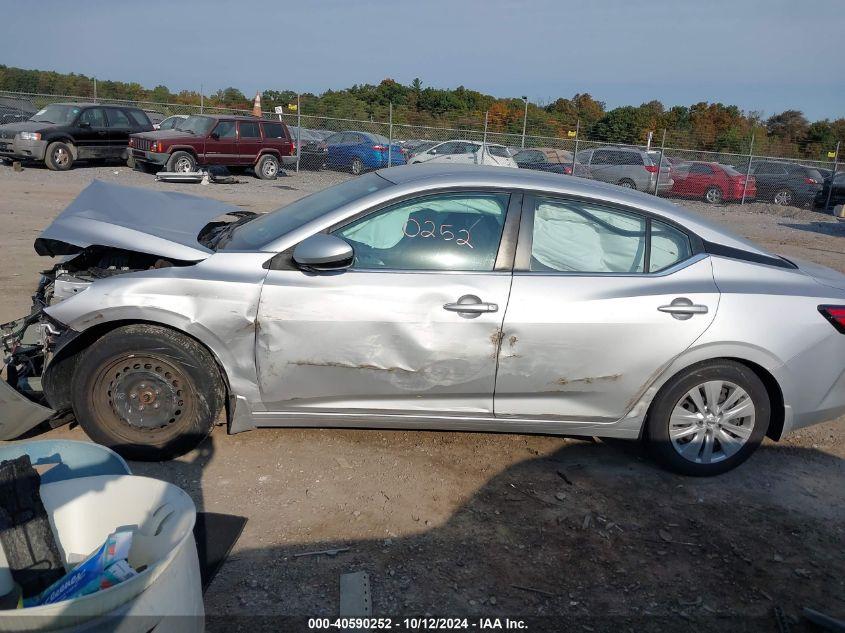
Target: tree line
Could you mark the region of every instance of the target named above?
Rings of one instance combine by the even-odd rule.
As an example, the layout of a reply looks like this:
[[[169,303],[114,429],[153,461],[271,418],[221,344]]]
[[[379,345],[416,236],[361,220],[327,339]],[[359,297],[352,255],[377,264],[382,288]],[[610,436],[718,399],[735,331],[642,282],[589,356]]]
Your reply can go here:
[[[845,118],[827,119],[811,122],[799,110],[789,110],[764,118],[760,112],[743,112],[738,106],[707,102],[668,107],[656,100],[636,106],[623,106],[611,109],[588,93],[560,98],[548,104],[527,104],[527,130],[532,137],[570,137],[578,126],[580,138],[621,143],[644,144],[649,131],[654,131],[660,143],[665,128],[667,147],[736,153],[747,153],[753,135],[755,153],[826,161],[838,140],[845,140]],[[300,95],[302,115],[386,122],[391,103],[394,123],[424,126],[478,129],[487,111],[490,132],[521,134],[525,104],[521,98],[499,98],[460,86],[454,89],[441,89],[423,85],[419,78],[406,86],[391,79],[385,79],[377,85],[365,84],[319,94],[305,93]],[[24,69],[0,65],[0,90],[93,97],[93,78],[80,74]],[[136,82],[97,80],[98,98],[200,105],[200,92],[185,90],[174,93],[164,85],[146,88]],[[205,106],[251,110],[252,99],[233,86],[204,96]],[[296,91],[268,89],[262,92],[262,105],[265,110],[296,103]]]

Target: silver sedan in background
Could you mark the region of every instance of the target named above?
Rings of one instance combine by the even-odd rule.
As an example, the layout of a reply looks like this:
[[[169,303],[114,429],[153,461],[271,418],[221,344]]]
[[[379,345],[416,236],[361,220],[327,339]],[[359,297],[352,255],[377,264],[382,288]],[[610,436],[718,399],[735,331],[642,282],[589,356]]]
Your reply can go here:
[[[259,426],[355,427],[519,432],[643,439],[663,466],[694,476],[726,472],[748,458],[766,435],[776,440],[791,431],[845,413],[845,276],[824,267],[781,258],[671,203],[613,185],[507,168],[420,165],[379,171],[333,186],[261,217],[212,200],[94,182],[35,242],[39,254],[65,256],[41,281],[31,316],[7,327],[9,385],[3,386],[0,435],[12,438],[42,420],[71,411],[91,438],[136,459],[163,459],[183,453],[205,438],[223,415],[232,434]]]

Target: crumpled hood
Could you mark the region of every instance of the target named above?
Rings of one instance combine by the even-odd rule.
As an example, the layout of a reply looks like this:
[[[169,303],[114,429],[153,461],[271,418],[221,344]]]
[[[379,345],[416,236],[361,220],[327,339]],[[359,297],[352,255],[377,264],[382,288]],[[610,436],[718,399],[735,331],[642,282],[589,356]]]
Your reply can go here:
[[[61,255],[74,254],[89,246],[106,246],[185,261],[198,261],[206,258],[213,252],[196,241],[200,231],[212,220],[226,214],[243,210],[235,206],[219,201],[176,192],[164,192],[112,184],[95,180],[47,227],[35,241],[35,250],[40,255]]]
[[[28,131],[39,131],[52,126],[44,122],[21,121],[22,122],[9,123],[0,125],[0,138],[5,139],[10,139],[15,137],[19,132]]]

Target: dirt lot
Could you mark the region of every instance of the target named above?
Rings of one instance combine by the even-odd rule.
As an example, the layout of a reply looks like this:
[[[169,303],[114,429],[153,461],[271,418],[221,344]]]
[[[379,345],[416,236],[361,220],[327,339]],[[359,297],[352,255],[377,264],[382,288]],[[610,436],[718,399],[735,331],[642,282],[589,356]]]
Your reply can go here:
[[[657,470],[634,443],[535,436],[456,433],[319,430],[261,430],[229,437],[219,428],[201,448],[173,463],[132,464],[133,471],[174,482],[192,494],[200,509],[246,516],[250,520],[232,555],[205,595],[210,631],[285,629],[271,615],[332,616],[338,613],[338,577],[343,572],[363,570],[371,573],[374,615],[533,616],[529,630],[615,630],[777,631],[773,607],[783,607],[794,631],[811,629],[797,617],[806,605],[845,619],[845,418],[795,434],[777,444],[768,441],[755,457],[733,473],[707,480],[686,479]],[[155,184],[152,177],[122,167],[79,168],[63,174],[30,167],[20,174],[0,165],[0,276],[4,297],[0,318],[7,321],[27,310],[39,269],[46,266],[31,250],[34,237],[93,178],[217,197],[256,211],[267,211],[346,176],[332,173],[307,173],[264,183],[244,175],[242,184],[227,186]],[[845,228],[810,210],[772,208],[766,205],[711,207],[692,202],[688,206],[777,252],[845,270]],[[339,547],[351,548],[335,556],[294,557],[295,553]],[[47,435],[85,438],[80,429],[64,427]]]

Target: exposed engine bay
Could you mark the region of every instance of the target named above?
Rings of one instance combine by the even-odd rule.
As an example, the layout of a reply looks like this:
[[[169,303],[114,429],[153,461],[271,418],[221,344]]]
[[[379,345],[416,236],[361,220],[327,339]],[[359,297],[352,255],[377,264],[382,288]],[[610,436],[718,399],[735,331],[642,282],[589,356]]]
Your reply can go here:
[[[171,261],[147,254],[106,247],[95,246],[86,248],[75,255],[66,257],[51,269],[43,271],[36,291],[33,295],[31,313],[23,318],[0,326],[4,359],[4,379],[9,385],[35,402],[47,406],[41,379],[47,364],[66,332],[63,325],[53,322],[42,310],[79,293],[97,280],[138,271],[180,265],[190,265],[195,262]]]
[[[215,252],[237,226],[254,218],[256,214],[222,201],[185,194],[122,186],[95,180],[74,199],[35,240],[34,249],[39,255],[57,258],[58,263],[41,274],[28,316],[0,326],[0,339],[4,360],[0,382],[0,439],[12,439],[47,420],[60,421],[71,408],[71,383],[76,365],[96,332],[96,327],[81,333],[48,316],[50,308],[83,292],[99,280],[151,269],[193,266]]]

